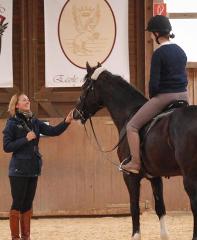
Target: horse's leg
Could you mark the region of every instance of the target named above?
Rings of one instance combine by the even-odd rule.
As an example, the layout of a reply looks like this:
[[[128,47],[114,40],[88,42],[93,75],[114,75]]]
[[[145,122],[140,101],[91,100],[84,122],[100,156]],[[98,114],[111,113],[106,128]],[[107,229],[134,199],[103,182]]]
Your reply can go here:
[[[165,217],[166,213],[164,201],[163,196],[163,185],[162,178],[160,177],[154,177],[156,178],[149,179],[151,183],[152,188],[155,202],[155,210],[158,217],[160,221],[160,236],[162,240],[168,240],[169,238],[168,232],[166,228],[165,221]]]
[[[130,175],[123,174],[124,178],[124,180],[128,189],[129,194],[130,198],[130,208],[132,219],[133,228],[132,233],[132,240],[139,240],[141,239],[140,232],[140,225],[139,218],[140,214],[139,201],[140,189],[140,185],[141,177],[135,174],[128,174]]]
[[[191,208],[193,215],[194,220],[193,231],[193,239],[191,240],[197,240],[197,179],[195,180],[192,179],[188,177],[184,177],[183,179],[184,187],[190,199]]]

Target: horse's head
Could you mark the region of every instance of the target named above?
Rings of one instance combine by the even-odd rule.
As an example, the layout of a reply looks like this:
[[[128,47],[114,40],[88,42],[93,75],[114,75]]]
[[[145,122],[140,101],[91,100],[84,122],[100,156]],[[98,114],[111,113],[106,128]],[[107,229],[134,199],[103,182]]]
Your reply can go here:
[[[83,125],[87,120],[89,118],[92,116],[99,110],[103,107],[103,104],[96,86],[98,85],[96,80],[99,75],[104,69],[102,68],[100,63],[95,67],[89,67],[91,66],[87,63],[86,65],[87,73],[84,78],[84,83],[82,87],[81,95],[77,103],[73,113],[73,116],[75,120],[80,120]]]

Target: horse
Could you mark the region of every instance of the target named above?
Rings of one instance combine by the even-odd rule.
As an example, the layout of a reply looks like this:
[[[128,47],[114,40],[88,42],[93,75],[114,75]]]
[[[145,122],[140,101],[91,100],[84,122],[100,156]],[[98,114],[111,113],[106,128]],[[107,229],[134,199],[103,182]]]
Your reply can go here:
[[[162,240],[169,240],[169,235],[165,223],[165,217],[166,213],[163,195],[163,186],[162,177],[183,176],[183,183],[185,190],[189,197],[194,221],[193,232],[193,236],[192,240],[197,240],[197,149],[195,145],[197,141],[197,106],[190,105],[175,109],[169,114],[160,119],[146,134],[143,140],[143,148],[141,152],[142,158],[142,168],[139,174],[132,173],[128,174],[123,171],[123,175],[124,181],[127,187],[130,198],[130,209],[132,220],[132,233],[131,238],[134,240],[141,240],[140,227],[140,211],[139,207],[140,187],[141,180],[146,177],[150,182],[152,187],[155,203],[155,210],[160,222],[160,236]],[[100,63],[95,67],[91,67],[87,62],[86,67],[87,72],[84,78],[80,97],[76,104],[73,114],[74,119],[79,120],[83,124],[97,112],[104,107],[108,110],[120,136],[126,127],[126,123],[147,100],[143,94],[133,86],[124,80],[121,76],[115,75],[103,68]],[[117,152],[120,162],[123,162],[130,154],[126,135],[119,141]],[[146,172],[152,177],[147,178]]]

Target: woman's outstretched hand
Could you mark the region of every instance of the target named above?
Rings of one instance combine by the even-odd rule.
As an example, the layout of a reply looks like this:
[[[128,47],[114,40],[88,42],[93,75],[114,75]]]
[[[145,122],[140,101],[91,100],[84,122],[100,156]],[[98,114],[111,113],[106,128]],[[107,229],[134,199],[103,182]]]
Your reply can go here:
[[[75,110],[71,110],[67,116],[65,120],[66,123],[71,123],[71,122],[73,119],[73,111]]]

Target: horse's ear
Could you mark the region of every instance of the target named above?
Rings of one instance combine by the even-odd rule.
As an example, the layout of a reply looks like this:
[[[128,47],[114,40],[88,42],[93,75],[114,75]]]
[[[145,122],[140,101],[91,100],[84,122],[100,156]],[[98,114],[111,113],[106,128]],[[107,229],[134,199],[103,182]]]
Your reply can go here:
[[[98,62],[97,65],[97,67],[101,67],[102,66],[100,62]]]
[[[86,67],[88,74],[91,70],[91,68],[88,62],[86,62]]]

